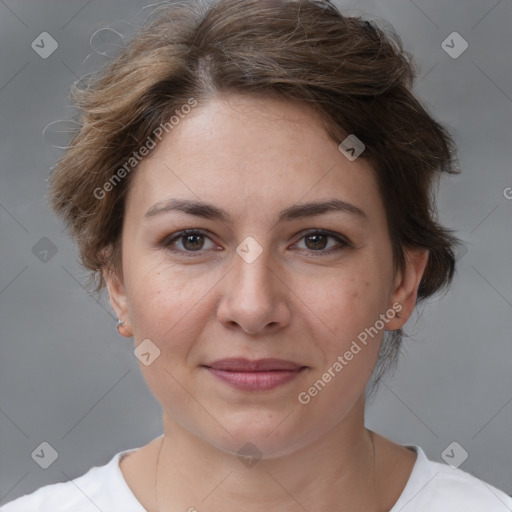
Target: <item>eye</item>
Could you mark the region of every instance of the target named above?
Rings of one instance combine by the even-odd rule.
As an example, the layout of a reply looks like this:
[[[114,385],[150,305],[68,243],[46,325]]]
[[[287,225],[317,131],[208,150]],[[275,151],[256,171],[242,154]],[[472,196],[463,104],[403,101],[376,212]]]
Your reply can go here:
[[[190,253],[196,253],[200,254],[202,250],[211,250],[217,247],[207,235],[200,231],[190,229],[175,233],[165,238],[161,244],[172,252],[184,254],[188,256],[196,256]]]
[[[308,232],[301,237],[300,242],[304,241],[305,247],[299,247],[299,249],[303,249],[310,253],[321,253],[317,255],[331,254],[342,250],[348,247],[352,247],[352,245],[346,238],[339,234],[334,234],[330,232],[322,230],[314,230]],[[294,245],[297,246],[301,244],[299,243]],[[328,243],[330,239],[332,243]]]
[[[202,231],[193,229],[189,229],[178,232],[166,237],[161,243],[164,247],[174,253],[189,256],[200,256],[204,250],[219,250],[218,246]],[[292,247],[304,250],[310,255],[319,256],[331,254],[353,246],[346,237],[323,230],[311,230],[303,235],[299,242]],[[302,240],[305,247],[300,247]]]

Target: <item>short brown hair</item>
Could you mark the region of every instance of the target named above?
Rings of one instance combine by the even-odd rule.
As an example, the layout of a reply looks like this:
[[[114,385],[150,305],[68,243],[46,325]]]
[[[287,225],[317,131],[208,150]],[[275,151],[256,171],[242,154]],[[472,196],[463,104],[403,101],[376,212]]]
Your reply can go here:
[[[342,15],[338,9],[325,0],[221,0],[205,9],[198,3],[172,1],[159,5],[134,38],[122,48],[107,68],[83,89],[73,88],[73,98],[80,112],[80,126],[63,158],[58,161],[50,178],[51,206],[65,221],[78,245],[82,262],[98,279],[96,290],[106,285],[100,269],[109,268],[121,269],[120,241],[125,199],[132,172],[113,186],[102,199],[95,198],[94,191],[103,186],[126,161],[135,150],[192,97],[201,105],[219,93],[255,95],[301,102],[316,110],[325,121],[327,133],[338,145],[348,134],[353,134],[365,144],[365,150],[360,157],[368,160],[375,172],[386,211],[396,268],[404,268],[404,248],[417,246],[429,249],[429,260],[418,290],[419,301],[430,296],[452,280],[455,265],[453,246],[457,240],[436,221],[432,190],[436,175],[455,172],[455,146],[448,132],[430,116],[411,91],[415,74],[411,57],[403,48],[400,38],[389,26],[385,31],[372,22]],[[399,331],[392,334],[394,351],[387,359],[395,359],[401,335]]]

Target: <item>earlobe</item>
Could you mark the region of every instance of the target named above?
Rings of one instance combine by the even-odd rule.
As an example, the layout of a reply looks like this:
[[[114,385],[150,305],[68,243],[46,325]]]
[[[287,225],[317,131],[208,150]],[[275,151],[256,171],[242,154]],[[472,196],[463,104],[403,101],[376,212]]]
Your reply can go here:
[[[425,271],[429,254],[427,249],[420,248],[405,249],[405,266],[403,270],[397,273],[395,284],[395,288],[392,295],[392,304],[400,303],[401,309],[395,318],[388,323],[388,330],[398,330],[405,324],[411,315],[416,305],[418,289]]]
[[[107,287],[111,306],[117,317],[117,330],[120,335],[126,337],[130,337],[133,335],[130,322],[128,310],[128,303],[126,294],[124,284],[115,271],[111,270],[104,270],[103,274]]]

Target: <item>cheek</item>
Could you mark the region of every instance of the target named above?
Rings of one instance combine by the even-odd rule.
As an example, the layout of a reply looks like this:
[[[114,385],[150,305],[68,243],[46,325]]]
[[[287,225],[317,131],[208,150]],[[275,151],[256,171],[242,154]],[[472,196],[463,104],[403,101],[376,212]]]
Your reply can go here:
[[[207,293],[212,286],[211,279],[195,279],[175,266],[158,262],[153,262],[145,267],[140,264],[131,268],[129,292],[130,316],[132,321],[135,346],[148,338],[161,350],[159,356],[148,366],[141,364],[140,368],[149,387],[160,403],[166,403],[171,396],[176,403],[173,407],[187,407],[188,399],[179,383],[186,382],[189,369],[188,362],[194,350],[195,343],[204,329],[209,314],[208,309]]]
[[[382,287],[379,281],[372,280],[370,276],[359,279],[354,276],[345,280],[331,280],[331,290],[325,294],[311,294],[304,300],[315,305],[315,314],[321,318],[324,325],[319,331],[313,334],[318,352],[323,353],[319,363],[310,374],[298,400],[304,409],[303,414],[310,418],[315,417],[321,418],[324,425],[333,425],[339,422],[351,409],[364,390],[376,364],[384,330],[380,329],[374,330],[380,315],[386,311],[385,294],[380,292]]]
[[[130,318],[132,319],[135,339],[153,338],[160,343],[167,343],[170,338],[177,342],[182,338],[176,335],[177,331],[183,334],[183,330],[190,326],[190,318],[194,317],[196,322],[201,309],[201,302],[209,288],[209,280],[189,279],[185,273],[170,265],[163,265],[158,262],[146,266],[142,264],[136,265],[131,268],[129,287]]]
[[[388,287],[382,275],[376,268],[375,263],[371,264],[352,265],[334,270],[313,280],[306,278],[297,285],[297,295],[301,300],[303,314],[310,318],[312,323],[317,325],[319,337],[323,339],[323,349],[329,353],[338,352],[351,343],[365,329],[373,325],[382,313],[388,309]]]

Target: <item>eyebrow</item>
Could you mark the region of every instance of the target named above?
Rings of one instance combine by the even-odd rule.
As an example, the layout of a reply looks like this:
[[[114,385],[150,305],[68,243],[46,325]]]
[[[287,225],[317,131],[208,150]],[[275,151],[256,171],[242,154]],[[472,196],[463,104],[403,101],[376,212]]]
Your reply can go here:
[[[283,210],[279,213],[279,222],[287,221],[320,215],[331,212],[339,212],[348,213],[365,220],[369,219],[365,212],[359,208],[347,202],[337,199],[329,199],[331,200],[296,204]],[[207,219],[217,220],[227,223],[232,218],[226,211],[211,204],[199,201],[184,200],[176,199],[171,199],[157,203],[150,208],[143,217],[150,218],[162,214],[174,211],[181,211],[185,213]]]

